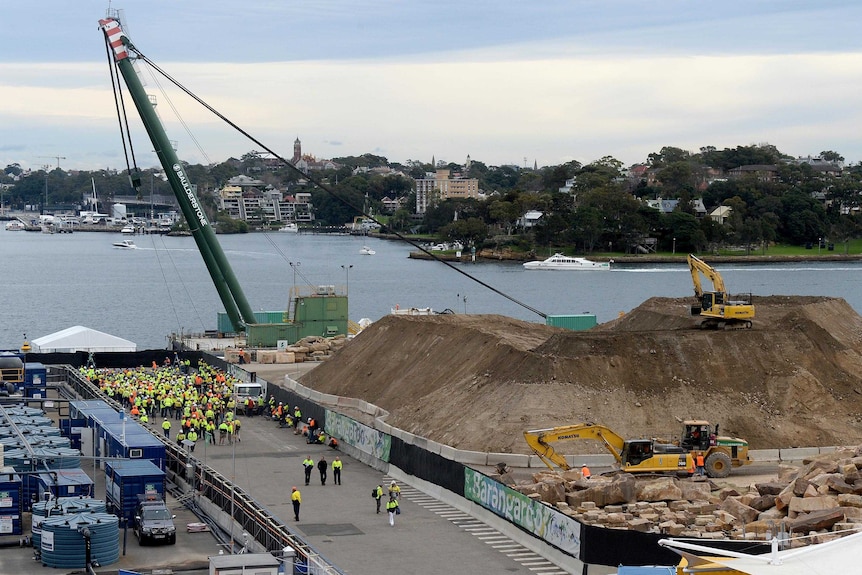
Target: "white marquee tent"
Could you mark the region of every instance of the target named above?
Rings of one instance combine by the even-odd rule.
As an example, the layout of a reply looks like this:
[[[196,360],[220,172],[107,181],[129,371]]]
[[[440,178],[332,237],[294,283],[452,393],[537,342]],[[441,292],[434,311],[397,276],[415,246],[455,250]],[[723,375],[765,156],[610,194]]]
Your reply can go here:
[[[49,353],[69,353],[78,351],[97,352],[134,352],[138,349],[136,343],[103,332],[81,326],[75,326],[33,340],[31,340],[32,352]]]

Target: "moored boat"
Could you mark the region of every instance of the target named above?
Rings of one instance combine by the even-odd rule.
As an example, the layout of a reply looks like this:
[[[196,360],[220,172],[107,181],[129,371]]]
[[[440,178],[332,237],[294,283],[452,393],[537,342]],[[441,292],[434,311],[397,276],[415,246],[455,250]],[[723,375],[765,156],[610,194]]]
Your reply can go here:
[[[6,223],[5,228],[8,231],[21,231],[25,229],[25,225],[19,220],[15,219],[10,221]]]
[[[122,234],[126,234],[129,235],[135,234],[136,231],[134,226],[130,224],[126,225],[120,230]]]
[[[299,229],[298,230],[298,225],[294,222],[290,222],[279,228],[278,232],[293,233],[298,233]]]
[[[552,256],[542,261],[537,261],[527,262],[523,264],[524,268],[528,270],[588,270],[605,271],[610,270],[610,262],[594,262],[584,258],[567,256],[557,253]]]

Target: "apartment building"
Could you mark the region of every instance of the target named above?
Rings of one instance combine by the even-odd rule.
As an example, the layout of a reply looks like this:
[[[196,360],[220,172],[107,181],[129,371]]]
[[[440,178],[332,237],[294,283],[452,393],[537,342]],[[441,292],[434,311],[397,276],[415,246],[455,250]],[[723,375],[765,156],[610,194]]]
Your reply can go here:
[[[424,214],[429,206],[436,202],[452,198],[479,198],[479,185],[477,179],[458,177],[451,177],[449,169],[439,169],[434,173],[426,173],[426,177],[422,179],[416,179],[416,214]]]

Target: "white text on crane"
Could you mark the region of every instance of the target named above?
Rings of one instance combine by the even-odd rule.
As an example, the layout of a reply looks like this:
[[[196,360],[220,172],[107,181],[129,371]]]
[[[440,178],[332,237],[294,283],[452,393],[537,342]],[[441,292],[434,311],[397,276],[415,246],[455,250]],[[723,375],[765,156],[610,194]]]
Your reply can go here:
[[[198,202],[196,197],[191,188],[186,175],[180,164],[174,164],[173,168],[180,181],[181,184],[191,205],[194,210],[199,223],[203,227],[208,226],[208,222],[202,209]]]

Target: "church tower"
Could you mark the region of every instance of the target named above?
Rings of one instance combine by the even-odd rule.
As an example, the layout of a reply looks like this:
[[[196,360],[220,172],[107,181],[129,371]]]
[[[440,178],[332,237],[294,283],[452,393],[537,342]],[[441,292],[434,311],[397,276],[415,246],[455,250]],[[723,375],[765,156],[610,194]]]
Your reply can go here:
[[[301,149],[301,143],[299,138],[297,137],[294,142],[294,152],[292,160],[292,163],[295,164],[300,160],[302,156]]]

